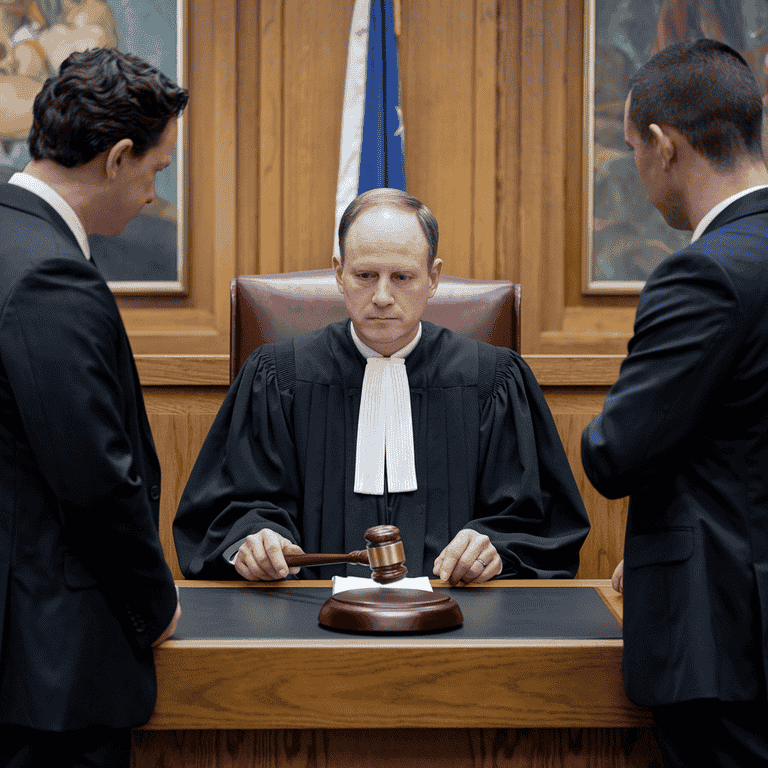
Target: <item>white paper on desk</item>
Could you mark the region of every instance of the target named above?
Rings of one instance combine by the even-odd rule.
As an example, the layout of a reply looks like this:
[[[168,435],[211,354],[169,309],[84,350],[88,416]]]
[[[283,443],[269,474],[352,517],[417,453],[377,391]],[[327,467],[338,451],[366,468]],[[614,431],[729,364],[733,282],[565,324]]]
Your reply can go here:
[[[354,589],[374,588],[413,589],[423,591],[432,592],[433,590],[428,577],[405,578],[398,581],[385,584],[380,584],[374,581],[370,578],[332,576],[333,594]]]

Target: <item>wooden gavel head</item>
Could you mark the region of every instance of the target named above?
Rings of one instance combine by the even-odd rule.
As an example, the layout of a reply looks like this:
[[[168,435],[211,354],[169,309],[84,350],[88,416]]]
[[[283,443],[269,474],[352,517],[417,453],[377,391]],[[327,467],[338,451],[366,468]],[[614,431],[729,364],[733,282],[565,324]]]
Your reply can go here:
[[[366,547],[373,580],[382,584],[390,583],[404,578],[408,572],[404,564],[405,556],[403,544],[397,527],[390,525],[379,525],[366,530],[364,537],[367,543]]]

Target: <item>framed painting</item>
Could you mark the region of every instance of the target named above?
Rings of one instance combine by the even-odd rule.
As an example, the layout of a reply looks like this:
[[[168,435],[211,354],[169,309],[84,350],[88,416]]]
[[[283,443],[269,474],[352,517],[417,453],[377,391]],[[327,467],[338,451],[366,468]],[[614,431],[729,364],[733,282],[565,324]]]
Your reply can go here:
[[[721,40],[741,52],[749,63],[765,97],[768,68],[768,0],[585,0],[585,197],[587,212],[583,261],[583,292],[587,294],[638,294],[649,274],[661,260],[689,243],[692,233],[671,229],[651,203],[636,171],[632,153],[626,145],[623,132],[623,113],[632,74],[660,49],[680,40],[705,37]],[[763,148],[767,146],[764,127]]]
[[[185,54],[186,0],[0,0],[0,183],[7,181],[14,172],[22,170],[30,159],[26,143],[34,98],[45,80],[71,52],[96,47],[114,47],[136,54],[182,85],[186,80]],[[184,294],[187,287],[185,169],[185,133],[183,115],[179,123],[179,137],[176,154],[170,166],[156,176],[156,200],[144,209],[119,236],[90,235],[88,240],[95,260],[115,294],[153,295]]]

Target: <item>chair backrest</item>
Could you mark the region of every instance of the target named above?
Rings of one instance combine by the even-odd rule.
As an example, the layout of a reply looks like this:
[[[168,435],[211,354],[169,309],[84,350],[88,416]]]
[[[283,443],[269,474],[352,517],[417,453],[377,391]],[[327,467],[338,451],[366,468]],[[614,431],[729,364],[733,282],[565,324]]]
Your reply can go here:
[[[348,317],[343,297],[338,290],[332,269],[267,275],[240,276],[231,280],[231,328],[230,381],[234,380],[243,364],[252,351],[263,344],[288,338],[323,327],[332,322]],[[428,303],[423,319],[448,328],[464,336],[520,351],[520,315],[521,285],[507,281],[485,281],[442,275],[435,295]]]

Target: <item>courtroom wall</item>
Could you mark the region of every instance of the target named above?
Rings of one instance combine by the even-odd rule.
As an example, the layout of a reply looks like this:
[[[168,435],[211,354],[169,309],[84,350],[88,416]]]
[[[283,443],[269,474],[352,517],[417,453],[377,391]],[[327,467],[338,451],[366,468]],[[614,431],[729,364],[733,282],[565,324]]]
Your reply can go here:
[[[440,250],[446,274],[523,282],[523,352],[529,354],[624,354],[636,303],[632,297],[581,295],[580,283],[585,211],[583,154],[584,0],[402,0],[402,30],[399,38],[408,189],[432,207],[440,225]],[[318,3],[265,0],[197,0],[189,5],[187,41],[191,98],[187,118],[189,291],[187,296],[122,298],[120,302],[135,353],[172,355],[227,354],[228,342],[228,284],[235,275],[328,267],[331,258],[340,122],[351,0]]]

